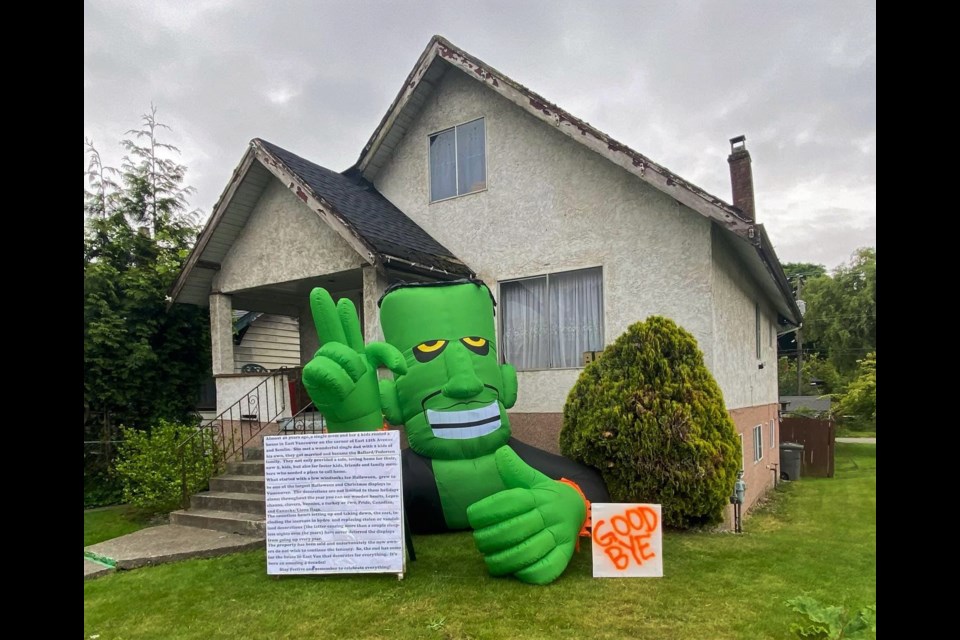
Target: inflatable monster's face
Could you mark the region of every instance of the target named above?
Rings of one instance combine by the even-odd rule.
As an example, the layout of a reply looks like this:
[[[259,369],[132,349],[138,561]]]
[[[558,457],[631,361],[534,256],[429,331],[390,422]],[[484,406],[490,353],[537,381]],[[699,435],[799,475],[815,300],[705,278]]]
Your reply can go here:
[[[513,400],[505,400],[505,396],[515,395],[515,386],[506,392],[496,351],[493,300],[485,285],[467,282],[447,285],[410,285],[388,291],[381,301],[380,316],[385,339],[403,353],[409,372],[396,378],[397,397],[410,447],[416,452],[431,458],[444,459],[472,458],[491,453],[507,442],[511,434],[505,404],[512,405]]]

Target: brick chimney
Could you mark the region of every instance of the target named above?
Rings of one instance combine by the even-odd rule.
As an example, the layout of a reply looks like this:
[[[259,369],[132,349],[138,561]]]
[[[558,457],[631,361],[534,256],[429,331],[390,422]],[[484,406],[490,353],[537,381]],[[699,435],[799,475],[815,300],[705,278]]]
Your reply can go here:
[[[733,205],[741,210],[745,218],[752,222],[756,221],[754,194],[751,163],[751,157],[745,146],[745,136],[741,135],[730,139],[731,152],[728,158],[730,169],[733,201]]]

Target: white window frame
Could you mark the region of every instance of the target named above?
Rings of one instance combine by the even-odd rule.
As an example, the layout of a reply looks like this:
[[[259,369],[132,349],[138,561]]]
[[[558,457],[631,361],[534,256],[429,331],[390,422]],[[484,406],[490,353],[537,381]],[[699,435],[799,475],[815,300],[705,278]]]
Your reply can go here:
[[[497,296],[498,304],[502,304],[503,299],[501,285],[511,283],[546,278],[547,295],[549,300],[550,283],[549,279],[551,275],[558,275],[578,271],[584,271],[596,269],[600,269],[600,285],[601,305],[599,323],[600,321],[600,334],[601,350],[605,345],[605,313],[606,299],[604,295],[606,289],[605,278],[605,273],[602,265],[592,265],[594,266],[579,267],[524,277],[499,280],[497,284],[498,291]],[[500,340],[498,341],[499,349],[499,359],[501,363],[505,363],[505,344],[503,323],[505,312],[497,313],[498,318],[497,323]],[[572,367],[552,367],[517,369],[518,372],[539,371],[581,370],[585,368],[582,364]],[[549,326],[549,301],[547,307],[547,325]]]
[[[741,470],[745,469],[745,456],[744,441],[744,437],[743,433],[739,433],[740,444],[741,450],[741,464],[740,468]]]
[[[770,429],[770,443],[769,448],[771,449],[775,448],[776,438],[776,431],[777,419],[770,419],[769,423]]]
[[[488,144],[485,116],[480,116],[428,134],[426,138],[426,146],[427,150],[426,157],[428,181],[428,204],[432,204],[483,192],[488,189],[488,158],[487,154]],[[484,121],[483,125],[484,135],[484,188],[459,194],[459,161],[456,132],[456,128],[478,121]],[[454,131],[454,157],[457,164],[455,168],[455,182],[457,194],[436,200],[432,200],[432,172],[430,152],[430,141],[433,137],[449,131]]]
[[[763,424],[758,424],[753,429],[754,464],[759,463],[763,458]]]

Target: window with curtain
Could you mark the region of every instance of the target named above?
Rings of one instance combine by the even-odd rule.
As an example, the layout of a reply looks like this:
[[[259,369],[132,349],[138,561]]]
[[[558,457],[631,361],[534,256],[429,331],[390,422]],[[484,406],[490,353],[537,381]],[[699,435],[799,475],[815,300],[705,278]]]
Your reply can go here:
[[[486,187],[485,176],[485,131],[484,118],[475,120],[429,136],[430,180],[431,202],[481,190]]]
[[[603,349],[603,317],[602,272],[600,268],[591,268],[511,281],[500,282],[501,334],[501,349],[506,362],[513,364],[518,370],[581,367],[584,351],[599,351]]]

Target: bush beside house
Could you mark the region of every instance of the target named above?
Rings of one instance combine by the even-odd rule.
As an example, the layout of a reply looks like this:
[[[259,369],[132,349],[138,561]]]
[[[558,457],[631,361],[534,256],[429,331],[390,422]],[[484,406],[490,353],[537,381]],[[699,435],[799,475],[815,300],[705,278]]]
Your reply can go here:
[[[197,442],[195,427],[162,420],[148,432],[122,427],[123,439],[115,469],[122,482],[124,501],[146,512],[153,513],[167,512],[176,509],[181,503],[183,470],[186,469],[187,493],[191,495],[205,489],[215,471],[216,459],[200,446],[182,446],[183,463],[181,457],[180,444]]]
[[[655,316],[634,324],[602,352],[602,356],[585,368],[570,393],[565,406],[560,442],[563,454],[601,470],[613,500],[625,502],[662,503],[664,525],[682,528],[719,523],[731,493],[741,457],[738,435],[724,404],[722,393],[708,369],[694,337],[670,319]]]

